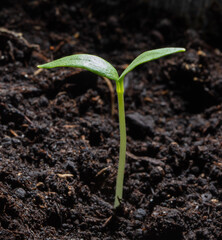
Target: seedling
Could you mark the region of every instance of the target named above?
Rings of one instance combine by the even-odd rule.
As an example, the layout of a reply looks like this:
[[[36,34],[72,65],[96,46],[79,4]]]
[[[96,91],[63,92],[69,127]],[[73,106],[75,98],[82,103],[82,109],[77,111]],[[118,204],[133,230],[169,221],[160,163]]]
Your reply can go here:
[[[59,59],[39,66],[37,67],[48,69],[58,67],[72,67],[85,69],[94,73],[98,75],[115,81],[116,85],[116,89],[118,100],[119,119],[120,139],[119,163],[117,176],[115,197],[114,208],[118,207],[122,198],[123,192],[124,170],[125,166],[126,150],[126,132],[125,121],[124,98],[124,79],[125,75],[131,71],[139,65],[147,62],[153,60],[160,58],[164,56],[179,52],[183,52],[186,50],[183,48],[162,48],[144,52],[132,61],[130,65],[126,68],[120,76],[118,74],[116,69],[108,62],[101,58],[97,56],[86,54],[78,54],[65,57]]]

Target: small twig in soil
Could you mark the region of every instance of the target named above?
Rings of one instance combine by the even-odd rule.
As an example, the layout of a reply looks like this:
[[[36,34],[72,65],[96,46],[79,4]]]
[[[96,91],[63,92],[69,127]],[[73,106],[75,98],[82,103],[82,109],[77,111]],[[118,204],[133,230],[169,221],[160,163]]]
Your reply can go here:
[[[111,220],[113,216],[112,215],[108,218],[107,218],[105,222],[102,226],[104,229],[107,225]]]
[[[11,134],[15,137],[18,137],[18,135],[14,130],[10,129]]]
[[[165,165],[163,161],[167,160],[166,159],[166,158],[161,159],[157,159],[145,156],[137,156],[129,152],[126,152],[126,155],[134,160],[140,161],[144,161],[148,162],[153,165],[156,166],[163,166]]]
[[[111,116],[114,117],[115,111],[115,94],[113,86],[111,82],[108,78],[104,77],[104,79],[110,91],[111,105]]]
[[[41,70],[43,69],[39,69],[34,72],[34,76],[36,76],[43,71]]]
[[[6,41],[15,41],[19,44],[28,48],[31,49],[39,51],[40,49],[39,45],[35,44],[31,44],[23,37],[22,33],[18,33],[7,29],[5,28],[0,27],[0,38],[4,38],[8,40]]]
[[[112,167],[109,166],[107,167],[106,167],[99,171],[96,175],[96,177],[97,177]]]
[[[58,177],[62,178],[73,177],[75,175],[71,174],[67,174],[69,173],[65,174],[57,174]]]

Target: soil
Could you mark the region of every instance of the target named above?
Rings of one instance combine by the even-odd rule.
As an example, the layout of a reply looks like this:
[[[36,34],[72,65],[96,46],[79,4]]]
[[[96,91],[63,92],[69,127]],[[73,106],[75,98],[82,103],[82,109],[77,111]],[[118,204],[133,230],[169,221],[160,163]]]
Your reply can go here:
[[[171,239],[204,240],[222,239],[222,64],[221,41],[208,41],[204,34],[188,26],[181,20],[164,12],[147,14],[146,4],[142,1],[74,1],[24,0],[18,1],[9,0],[0,2],[0,94],[0,239],[139,239],[166,240]],[[141,52],[165,46],[185,47],[188,51],[142,65],[126,76],[125,102],[127,127],[127,160],[125,172],[124,197],[120,207],[114,211],[113,207],[119,148],[119,134],[116,97],[113,105],[113,90],[109,82],[91,73],[77,69],[64,68],[49,70],[38,70],[37,65],[60,57],[77,53],[87,53],[99,55],[112,63],[120,72]]]

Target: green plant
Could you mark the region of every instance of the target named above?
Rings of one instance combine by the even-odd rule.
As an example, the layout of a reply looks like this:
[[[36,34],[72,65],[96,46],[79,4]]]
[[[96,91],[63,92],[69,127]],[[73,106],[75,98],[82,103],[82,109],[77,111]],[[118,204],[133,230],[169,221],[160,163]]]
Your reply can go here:
[[[133,70],[137,66],[146,62],[160,58],[164,56],[179,52],[185,51],[185,48],[162,48],[149,51],[143,53],[133,60],[131,64],[126,68],[120,76],[118,74],[116,69],[109,63],[103,59],[97,56],[86,54],[78,54],[65,57],[59,59],[42,65],[37,66],[40,68],[46,68],[46,69],[58,67],[73,67],[85,69],[94,73],[98,75],[115,81],[116,85],[116,89],[118,98],[119,120],[120,136],[120,142],[119,163],[117,176],[115,197],[114,208],[118,207],[122,198],[123,192],[124,170],[125,166],[126,148],[126,132],[125,121],[124,98],[124,78],[126,74]]]

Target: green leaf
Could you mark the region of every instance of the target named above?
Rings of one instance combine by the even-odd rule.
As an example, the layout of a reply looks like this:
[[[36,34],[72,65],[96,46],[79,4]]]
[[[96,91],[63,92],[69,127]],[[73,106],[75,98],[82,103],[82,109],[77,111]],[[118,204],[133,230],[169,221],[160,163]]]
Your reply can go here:
[[[136,58],[132,61],[132,62],[124,71],[121,75],[119,79],[124,78],[126,74],[133,70],[133,69],[139,65],[144,63],[150,61],[160,58],[164,56],[179,52],[183,52],[186,50],[183,48],[161,48],[159,49],[158,49],[147,51],[141,54]]]
[[[47,68],[64,67],[73,67],[85,69],[94,73],[100,76],[108,78],[112,80],[118,81],[119,76],[115,68],[108,62],[101,58],[100,57],[88,54],[75,54],[77,55],[73,55],[61,58],[45,64],[37,66],[40,68],[44,68],[49,69]]]

